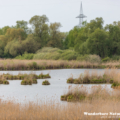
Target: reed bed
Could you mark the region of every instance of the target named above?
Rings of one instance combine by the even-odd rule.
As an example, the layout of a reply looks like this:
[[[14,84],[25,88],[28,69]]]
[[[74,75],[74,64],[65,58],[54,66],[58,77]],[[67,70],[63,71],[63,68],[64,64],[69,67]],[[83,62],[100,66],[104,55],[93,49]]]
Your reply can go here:
[[[9,84],[9,80],[8,82],[4,76],[0,76],[0,84],[4,84],[8,85]]]
[[[116,67],[116,68],[120,68],[120,63],[119,61],[115,62],[110,61],[112,62],[100,63],[96,62],[96,63],[84,61],[79,61],[71,60],[73,61],[61,60],[24,60],[8,59],[3,59],[5,60],[0,60],[0,70],[33,70],[48,69],[56,69],[71,68],[109,68],[107,67],[111,68]]]
[[[41,79],[50,78],[52,77],[48,74],[44,74],[42,73],[38,75],[32,73],[30,74],[23,74],[19,73],[18,75],[13,75],[6,73],[8,74],[4,74],[0,75],[2,77],[6,78],[8,80],[22,80],[26,78],[28,79],[30,78],[37,79]]]
[[[57,101],[51,100],[50,99],[45,103],[44,101],[44,103],[40,101],[36,103],[32,102],[26,103],[24,105],[19,103],[17,103],[13,100],[14,101],[4,101],[0,100],[0,119],[3,120],[104,120],[103,116],[105,119],[106,120],[115,120],[115,116],[116,118],[120,118],[120,116],[114,115],[112,114],[119,113],[120,115],[120,91],[119,93],[116,89],[112,92],[109,91],[104,88],[104,89],[99,88],[101,87],[93,87],[90,94],[86,93],[89,96],[92,96],[92,99],[86,99],[83,101],[79,103],[80,102],[72,102],[74,103],[69,102],[65,104],[62,104]],[[90,115],[85,115],[84,112],[93,113],[108,113],[108,115],[94,115],[96,116]],[[76,91],[74,87],[73,89],[70,88],[69,92]],[[83,86],[81,89],[86,91]],[[80,89],[78,86],[77,89]],[[108,119],[106,119],[107,116]]]
[[[90,70],[85,70],[83,74],[79,74],[81,75],[77,78],[73,78],[73,74],[70,78],[67,79],[67,83],[74,84],[112,84],[111,87],[114,88],[120,88],[120,74],[119,70],[118,70],[115,68],[111,69],[105,69],[105,72],[104,73],[100,73],[99,71],[99,73],[95,70],[94,70],[91,72],[88,71]]]
[[[69,78],[67,79],[67,83],[80,84],[104,84],[108,83],[112,84],[113,83],[116,76],[116,74],[115,75],[114,77],[113,75],[113,71],[116,73],[116,71],[118,76],[118,71],[115,69],[106,69],[104,74],[99,73],[101,72],[98,73],[96,70],[92,70],[92,72],[88,71],[90,70],[85,70],[84,73],[80,74],[79,77],[74,79],[73,76],[73,75]]]
[[[78,101],[79,102],[86,101],[90,101],[100,99],[106,100],[110,99],[111,100],[115,99],[120,100],[120,93],[115,91],[114,89],[113,91],[108,88],[105,86],[106,87],[98,86],[94,86],[91,88],[84,87],[83,85],[81,86],[74,86],[76,87],[69,86],[69,88],[67,92],[66,94],[65,92],[65,94],[61,96],[61,100],[63,101],[72,102]]]

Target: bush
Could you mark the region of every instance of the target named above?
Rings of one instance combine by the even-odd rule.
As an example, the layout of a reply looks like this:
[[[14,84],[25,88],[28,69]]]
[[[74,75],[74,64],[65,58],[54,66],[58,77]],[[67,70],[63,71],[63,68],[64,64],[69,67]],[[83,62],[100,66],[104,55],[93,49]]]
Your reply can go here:
[[[33,59],[34,54],[32,53],[26,53],[21,56],[22,55],[20,55],[14,58],[17,59],[21,59],[21,60],[25,59],[29,60]]]
[[[65,51],[61,54],[60,59],[65,60],[76,60],[76,59],[78,55],[78,53],[73,50],[63,50]]]
[[[118,55],[114,55],[111,57],[112,58],[110,59],[115,61],[116,60],[120,60],[120,56]]]
[[[48,60],[58,60],[60,56],[61,53],[57,52],[52,52],[54,53],[48,52],[46,53],[38,53],[34,55],[33,59],[39,59],[43,60],[41,59]]]
[[[36,53],[48,53],[48,52],[52,53],[57,51],[61,49],[58,48],[46,47],[43,48],[38,50]]]
[[[102,58],[102,62],[106,62],[110,60],[110,59],[111,58],[107,57],[103,59]]]
[[[84,61],[92,62],[92,63],[96,62],[100,63],[101,62],[101,58],[97,55],[79,55],[77,58],[77,60]]]

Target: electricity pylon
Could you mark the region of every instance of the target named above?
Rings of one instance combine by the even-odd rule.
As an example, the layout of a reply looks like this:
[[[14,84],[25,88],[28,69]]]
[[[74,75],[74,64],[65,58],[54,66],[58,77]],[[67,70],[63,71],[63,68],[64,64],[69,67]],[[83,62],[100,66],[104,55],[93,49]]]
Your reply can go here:
[[[80,29],[83,25],[82,26],[83,21],[83,17],[84,18],[88,17],[84,15],[83,12],[82,6],[82,2],[81,1],[80,13],[80,15],[75,18],[79,18],[79,23],[78,27],[80,27]]]

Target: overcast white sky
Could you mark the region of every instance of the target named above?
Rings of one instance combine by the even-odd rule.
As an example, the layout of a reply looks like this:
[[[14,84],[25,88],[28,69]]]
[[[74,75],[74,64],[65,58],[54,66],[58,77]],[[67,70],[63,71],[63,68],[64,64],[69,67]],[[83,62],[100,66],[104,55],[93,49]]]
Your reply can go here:
[[[76,18],[79,14],[80,9],[80,5],[81,1],[82,1],[83,7],[83,11],[86,16],[88,17],[83,20],[87,20],[88,22],[92,19],[94,19],[97,17],[103,17],[105,24],[109,24],[113,22],[114,21],[120,21],[120,0],[4,0],[0,0],[0,28],[8,25],[9,26],[15,25],[15,24],[17,20],[22,20],[29,21],[32,16],[37,15],[41,15],[45,14],[49,19],[49,21],[50,23],[55,22],[59,22],[63,25],[62,26],[60,30],[63,32],[67,32],[73,28],[74,26],[78,25],[78,19]]]

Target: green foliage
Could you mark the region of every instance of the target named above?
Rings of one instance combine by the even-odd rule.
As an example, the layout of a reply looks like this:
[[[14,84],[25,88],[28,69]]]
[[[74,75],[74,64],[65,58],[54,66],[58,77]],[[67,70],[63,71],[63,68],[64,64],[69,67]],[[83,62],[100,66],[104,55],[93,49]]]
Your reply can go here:
[[[16,26],[14,27],[19,28],[20,28],[24,30],[27,35],[28,31],[28,25],[27,27],[28,23],[28,22],[23,20],[21,21],[16,21]]]
[[[23,51],[24,52],[22,48],[21,42],[17,41],[18,40],[14,40],[10,42],[9,41],[5,48],[5,52],[4,50],[5,55],[9,55],[13,57],[16,57],[18,55],[22,55]]]
[[[42,46],[45,46],[47,44],[49,37],[49,32],[48,34],[49,29],[48,24],[45,23],[49,21],[46,15],[38,16],[36,15],[32,17],[29,21],[29,22],[32,26],[34,30],[33,33],[34,31],[34,35],[39,37],[38,42],[41,43]]]
[[[60,59],[65,60],[76,60],[76,59],[78,55],[79,54],[72,50],[66,50],[60,55]]]
[[[64,60],[76,60],[76,59],[79,54],[73,50],[67,49],[69,50],[61,50],[57,48],[53,48],[49,47],[48,48],[44,48],[40,50],[37,51],[33,58],[34,59],[43,59],[50,60],[48,59],[55,60],[61,59]]]
[[[91,54],[96,54],[101,56],[99,57],[106,57],[108,54],[108,50],[107,46],[108,44],[107,45],[108,41],[108,35],[105,31],[98,28],[99,29],[94,30],[96,31],[92,33],[89,37],[87,41],[88,41],[88,44],[87,45]]]
[[[92,62],[92,63],[96,62],[100,63],[101,62],[101,58],[97,55],[81,55],[77,57],[77,60],[84,61]]]
[[[102,62],[106,62],[110,60],[110,58],[108,57],[105,58],[104,59],[103,57]]]
[[[120,55],[114,55],[111,57],[112,58],[110,59],[115,61],[116,60],[120,60]]]
[[[27,53],[20,55],[14,58],[17,59],[24,60],[25,59],[29,60],[33,59],[34,54],[32,53]]]
[[[103,18],[97,18],[93,20],[91,20],[88,24],[85,20],[83,23],[83,27],[81,28],[80,28],[76,26],[71,30],[68,32],[60,32],[61,23],[57,22],[48,24],[49,20],[47,16],[45,15],[40,16],[36,15],[29,20],[29,22],[23,20],[19,21],[16,21],[16,25],[11,27],[7,26],[0,28],[0,57],[3,58],[12,58],[16,57],[16,59],[44,59],[57,60],[61,59],[66,60],[82,60],[89,61],[87,60],[94,62],[95,60],[100,62],[100,58],[97,57],[100,56],[101,58],[105,58],[105,62],[106,61],[106,57],[110,57],[111,60],[119,60],[120,50],[120,21],[104,26],[106,27],[103,26],[104,22]],[[30,28],[28,27],[28,23],[33,27]],[[86,58],[86,54],[88,55],[89,53],[89,57],[87,56]],[[74,49],[69,49],[72,47]],[[35,55],[33,54],[36,53]]]
[[[65,39],[65,34],[60,32],[59,29],[61,26],[61,25],[62,24],[58,23],[54,22],[56,23],[51,23],[50,26],[50,35],[49,40],[47,45],[53,47],[63,48],[62,47],[64,37]]]
[[[36,52],[37,53],[44,53],[51,52],[49,53],[55,52],[61,49],[58,48],[46,47],[45,47],[41,49]]]

